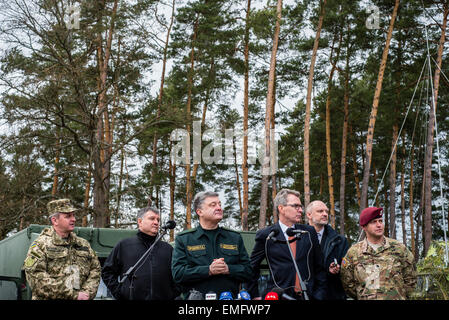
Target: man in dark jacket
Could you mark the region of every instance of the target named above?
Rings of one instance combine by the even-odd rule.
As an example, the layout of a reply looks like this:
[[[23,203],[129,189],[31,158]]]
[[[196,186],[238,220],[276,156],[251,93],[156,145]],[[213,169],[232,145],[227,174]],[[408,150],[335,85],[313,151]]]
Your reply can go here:
[[[133,266],[151,246],[154,242],[158,233],[160,221],[159,211],[151,207],[147,207],[139,211],[137,220],[138,224],[138,232],[136,236],[122,240],[113,249],[104,264],[102,271],[102,275],[103,281],[116,299],[131,300],[170,300],[175,298],[178,294],[171,274],[171,261],[173,248],[168,243],[161,241],[157,242],[150,255],[140,263],[136,267],[133,273],[120,285],[119,278]]]
[[[314,228],[307,225],[299,224],[303,210],[299,192],[283,188],[277,195],[273,204],[279,214],[279,222],[273,225],[258,231],[256,235],[255,243],[250,260],[254,275],[249,287],[250,295],[255,298],[263,298],[267,292],[258,292],[258,282],[261,262],[266,258],[271,274],[268,283],[268,291],[275,289],[281,289],[286,294],[298,300],[305,299],[304,290],[310,300],[324,300],[326,296],[326,273],[323,267],[323,260],[316,233]],[[292,228],[302,235],[298,239],[290,239],[286,232],[287,228]],[[293,260],[297,265],[301,279],[297,274]]]
[[[313,201],[306,207],[306,214],[310,224],[314,227],[317,233],[320,244],[323,254],[323,264],[327,272],[327,299],[332,300],[343,300],[347,298],[340,279],[340,265],[343,258],[348,250],[349,246],[347,239],[343,236],[337,233],[332,227],[328,225],[329,211],[328,207],[321,201]]]
[[[172,269],[174,280],[182,287],[183,297],[189,299],[191,290],[199,291],[203,295],[213,292],[219,297],[220,293],[229,292],[236,298],[239,292],[240,285],[251,278],[251,269],[248,255],[240,233],[220,226],[220,222],[223,218],[223,212],[219,196],[216,192],[207,191],[196,194],[193,203],[193,211],[197,213],[199,220],[198,227],[179,233],[176,237],[172,263]]]

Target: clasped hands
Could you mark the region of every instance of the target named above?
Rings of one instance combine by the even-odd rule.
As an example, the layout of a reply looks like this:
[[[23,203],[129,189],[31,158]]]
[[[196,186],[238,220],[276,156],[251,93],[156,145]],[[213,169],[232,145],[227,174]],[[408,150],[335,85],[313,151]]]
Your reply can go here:
[[[209,266],[209,275],[228,274],[229,274],[229,268],[225,261],[224,262],[224,258],[217,258],[219,259],[214,259],[212,263]]]

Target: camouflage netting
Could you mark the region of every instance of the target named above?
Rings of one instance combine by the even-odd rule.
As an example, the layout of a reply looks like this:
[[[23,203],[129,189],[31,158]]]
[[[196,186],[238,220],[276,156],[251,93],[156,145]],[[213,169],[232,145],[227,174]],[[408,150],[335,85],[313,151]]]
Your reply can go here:
[[[449,261],[445,261],[445,245],[444,241],[433,241],[425,258],[419,261],[417,265],[418,279],[417,289],[414,298],[419,299],[434,300],[449,300]]]

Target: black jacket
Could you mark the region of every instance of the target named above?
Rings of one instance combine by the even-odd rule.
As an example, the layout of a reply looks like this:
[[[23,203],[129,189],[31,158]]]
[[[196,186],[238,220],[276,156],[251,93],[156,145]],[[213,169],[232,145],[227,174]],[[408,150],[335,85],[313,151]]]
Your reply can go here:
[[[254,276],[249,286],[250,295],[253,297],[261,296],[263,299],[264,293],[258,293],[258,280],[260,273],[260,265],[264,258],[268,258],[272,276],[269,280],[267,289],[270,290],[276,286],[274,280],[276,281],[277,285],[283,289],[294,286],[296,274],[295,270],[287,244],[274,241],[271,239],[266,242],[267,237],[273,229],[277,228],[279,232],[276,237],[279,240],[286,241],[278,222],[276,224],[260,230],[256,234],[255,244],[250,259],[253,270]],[[322,300],[326,298],[326,273],[322,265],[323,259],[315,229],[309,225],[296,224],[294,228],[308,231],[308,234],[303,234],[297,242],[296,249],[296,261],[302,280],[306,282],[307,292],[310,299]],[[288,295],[293,295],[293,289],[285,290]]]
[[[349,244],[346,238],[338,233],[327,224],[324,231],[322,240],[320,245],[322,249],[324,261],[324,266],[327,272],[327,299],[333,300],[337,300],[346,299],[346,295],[341,282],[339,274],[335,275],[329,273],[329,268],[330,264],[334,261],[334,258],[337,259],[338,264],[341,265],[342,258],[346,255],[349,247]]]
[[[132,300],[169,300],[173,299],[178,295],[173,280],[171,272],[171,261],[173,248],[167,242],[159,241],[155,246],[151,254],[143,261],[139,265],[135,270],[133,282]],[[130,276],[121,286],[118,281],[118,277],[123,275],[128,269],[134,265],[153,243],[155,238],[139,231],[136,236],[122,240],[113,249],[104,264],[102,271],[102,275],[103,281],[116,299],[130,300]]]

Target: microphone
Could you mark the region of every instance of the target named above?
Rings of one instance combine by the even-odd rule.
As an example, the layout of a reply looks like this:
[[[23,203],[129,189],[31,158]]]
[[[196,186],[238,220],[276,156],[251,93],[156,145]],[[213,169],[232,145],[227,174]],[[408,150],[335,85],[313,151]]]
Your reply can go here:
[[[231,292],[227,291],[226,292],[222,292],[220,295],[219,300],[233,300],[233,297]]]
[[[277,293],[273,291],[271,291],[267,293],[264,300],[279,300],[279,297]]]
[[[269,234],[267,237],[267,240],[272,239],[272,240],[276,240],[275,236],[279,233],[279,230],[277,229],[273,229]]]
[[[189,295],[187,299],[188,300],[204,300],[203,294],[200,292],[194,289],[192,289],[191,291],[190,289]]]
[[[205,300],[217,300],[217,294],[215,292],[209,291],[211,292],[206,293],[205,298]]]
[[[289,236],[296,236],[296,235],[308,233],[308,231],[301,230],[299,229],[295,229],[290,227],[286,230],[286,234]]]
[[[282,299],[287,300],[296,300],[296,299],[286,294],[285,295],[285,290],[280,288],[273,288],[272,291],[273,292],[278,294]]]
[[[250,294],[244,289],[243,289],[239,292],[238,297],[237,301],[238,300],[251,300]]]
[[[176,222],[172,220],[170,220],[165,223],[165,224],[161,226],[161,229],[165,230],[170,229],[174,229],[176,226]]]

